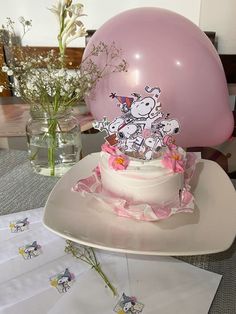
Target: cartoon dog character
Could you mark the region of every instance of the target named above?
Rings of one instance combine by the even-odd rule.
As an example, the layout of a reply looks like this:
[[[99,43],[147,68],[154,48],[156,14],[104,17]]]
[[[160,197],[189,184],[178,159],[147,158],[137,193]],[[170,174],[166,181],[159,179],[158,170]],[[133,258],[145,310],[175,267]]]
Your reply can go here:
[[[154,88],[150,89],[147,85],[145,89],[145,90],[150,93],[151,92],[155,92],[153,97],[145,97],[140,99],[140,97],[131,104],[130,111],[131,116],[139,123],[144,125],[142,127],[147,129],[151,128],[152,123],[158,119],[163,117],[163,113],[159,110],[161,110],[161,106],[160,102],[157,101],[159,97],[160,93],[160,89],[158,88]]]
[[[40,247],[37,243],[37,241],[34,241],[31,245],[27,245],[24,250],[25,256],[28,258],[26,259],[30,258],[30,260],[33,256],[34,257],[38,255],[38,250]]]
[[[66,268],[64,274],[62,274],[59,278],[57,282],[59,287],[60,286],[61,287],[61,291],[64,292],[66,292],[69,288],[70,290],[70,286],[69,282],[72,281],[72,276],[68,269],[69,268]]]
[[[23,231],[29,223],[27,216],[26,218],[21,220],[17,220],[14,225],[15,231],[16,232]]]
[[[134,151],[133,150],[133,146],[136,140],[136,136],[138,131],[138,127],[136,124],[132,124],[132,123],[124,126],[118,130],[117,136],[119,144],[119,147],[124,149],[128,152]]]
[[[93,124],[93,126],[94,128],[99,130],[100,131],[104,131],[108,134],[106,135],[111,135],[116,133],[121,125],[124,124],[125,120],[124,118],[120,117],[115,118],[111,123],[105,116],[101,121],[95,121]]]
[[[132,297],[126,296],[123,292],[122,297],[123,299],[121,303],[122,310],[126,313],[130,312],[133,313],[132,309],[136,302],[136,299]]]
[[[151,159],[154,152],[160,150],[163,144],[161,138],[157,137],[156,138],[152,137],[149,137],[145,139],[144,143],[145,149],[144,147],[145,153],[145,158],[146,160],[150,160]],[[147,150],[146,148],[147,146]]]
[[[161,135],[163,138],[166,134],[167,135],[177,134],[179,132],[180,128],[179,122],[177,120],[173,119],[167,119],[160,122],[158,128]]]

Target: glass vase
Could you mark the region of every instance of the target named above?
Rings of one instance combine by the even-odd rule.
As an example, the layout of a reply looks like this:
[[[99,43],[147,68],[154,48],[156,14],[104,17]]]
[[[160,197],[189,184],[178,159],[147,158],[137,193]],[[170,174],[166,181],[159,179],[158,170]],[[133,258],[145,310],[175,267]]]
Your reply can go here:
[[[28,154],[30,162],[34,172],[48,176],[57,176],[59,177],[65,174],[75,163],[81,159],[81,154],[82,148],[80,127],[77,120],[73,115],[73,112],[70,108],[70,110],[59,112],[53,115],[43,111],[31,111],[31,117],[26,126],[26,131],[28,146]]]

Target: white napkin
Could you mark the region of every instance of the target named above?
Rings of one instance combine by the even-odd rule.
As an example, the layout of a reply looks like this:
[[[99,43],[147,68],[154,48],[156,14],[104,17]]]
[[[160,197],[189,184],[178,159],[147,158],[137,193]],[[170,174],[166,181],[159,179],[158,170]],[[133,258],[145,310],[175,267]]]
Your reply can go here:
[[[14,237],[18,236],[21,232],[17,233],[11,232],[10,227],[9,228],[10,223],[15,221],[25,219],[23,218],[28,218],[29,223],[28,228],[29,229],[22,232],[25,232],[32,230],[36,228],[36,226],[41,226],[42,224],[42,218],[43,208],[36,208],[38,209],[34,209],[15,213],[2,216],[0,216],[0,243],[3,241],[14,238]]]
[[[154,313],[169,314],[177,313],[186,314],[207,314],[214,297],[222,276],[199,268],[170,257],[138,257],[128,257],[128,263],[129,275],[131,295],[133,295],[138,298],[136,299],[145,305],[144,310],[144,314],[156,314]]]
[[[127,296],[135,296],[138,302],[144,304],[143,314],[155,314],[159,313],[164,314],[174,313],[189,314],[207,314],[221,279],[221,276],[198,268],[170,257],[158,257],[136,258],[128,257],[128,275],[125,282],[121,281],[124,288],[120,290],[120,296],[124,291]],[[100,281],[96,280],[95,275],[90,272],[84,274],[76,284],[71,292],[63,296],[52,308],[48,313],[53,314],[61,314],[65,313],[76,314],[111,314],[117,302],[118,298],[112,298]]]
[[[56,260],[66,255],[64,251],[65,243],[64,239],[57,238],[49,243],[42,246],[42,253],[38,256],[31,259],[25,260],[21,255],[17,254],[18,246],[15,247],[16,251],[16,255],[11,257],[3,263],[0,263],[0,267],[4,270],[0,276],[0,284],[8,281],[14,278],[28,273],[34,270],[36,271],[42,266],[54,260]]]
[[[46,314],[51,307],[62,297],[59,293],[55,293],[54,289],[48,289],[40,293],[36,294],[30,298],[25,299],[8,307],[1,310],[0,308],[0,312],[2,314]],[[71,314],[69,313],[64,313],[67,314]]]
[[[119,298],[114,298],[104,282],[95,271],[90,269],[88,265],[64,253],[64,240],[44,228],[41,222],[42,209],[39,209],[0,217],[0,302],[0,314],[13,314],[17,313],[44,314],[74,313],[81,314],[111,314]],[[159,313],[164,314],[172,313],[191,314],[203,314],[207,313],[221,279],[221,276],[198,268],[170,257],[146,257],[130,255],[127,259],[125,255],[119,254],[106,253],[97,250],[96,254],[105,273],[116,288],[121,296],[123,292],[129,296],[135,296],[139,302],[144,303],[144,309],[142,313],[149,314]],[[67,267],[75,276],[75,281],[67,293],[61,294],[54,287],[50,286],[50,278],[60,272],[64,271]],[[36,240],[42,247],[42,254],[29,260],[24,260],[18,253],[18,247]],[[24,219],[27,216],[30,222],[28,230],[12,234],[9,230],[9,223],[18,219]]]
[[[18,249],[26,245],[31,244],[35,241],[41,246],[42,253],[47,244],[51,243],[59,239],[65,244],[65,240],[64,240],[46,229],[42,224],[35,226],[34,230],[21,232],[17,234],[18,235],[13,238],[2,242],[0,242],[0,264],[13,258],[21,258],[23,257],[19,255],[19,253]]]
[[[50,286],[50,278],[59,273],[64,272],[67,267],[75,276],[75,281],[77,281],[79,276],[84,272],[90,269],[85,263],[78,261],[70,255],[66,255],[48,263],[31,271],[26,272],[22,275],[0,284],[0,311],[6,308],[28,299],[32,298],[46,290],[53,290],[53,294],[59,294],[56,288]],[[40,306],[39,302],[38,304],[39,308]],[[31,314],[29,307],[29,313]],[[71,289],[74,287],[72,285]]]
[[[95,272],[90,270],[89,272],[83,274],[76,283],[71,291],[64,295],[62,297],[51,309],[47,314],[57,314],[61,313],[76,314],[111,314],[121,295],[114,297],[109,289],[105,286],[103,281]],[[112,283],[114,284],[118,291],[124,291],[129,295],[129,284],[127,268],[127,262],[126,257],[122,255],[108,254],[101,253],[97,254],[102,265],[104,271]]]

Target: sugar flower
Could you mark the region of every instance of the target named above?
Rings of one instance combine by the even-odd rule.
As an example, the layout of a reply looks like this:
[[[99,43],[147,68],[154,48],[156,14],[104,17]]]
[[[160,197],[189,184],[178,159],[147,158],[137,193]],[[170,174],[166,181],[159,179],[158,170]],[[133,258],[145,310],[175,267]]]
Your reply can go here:
[[[170,150],[168,149],[163,156],[162,163],[165,167],[170,169],[175,173],[182,173],[184,172],[185,164],[183,159],[183,155],[180,154],[177,150],[173,149]]]
[[[125,170],[128,166],[129,162],[129,158],[125,155],[123,154],[119,154],[121,155],[111,155],[109,158],[108,162],[110,167],[111,167],[115,170]]]

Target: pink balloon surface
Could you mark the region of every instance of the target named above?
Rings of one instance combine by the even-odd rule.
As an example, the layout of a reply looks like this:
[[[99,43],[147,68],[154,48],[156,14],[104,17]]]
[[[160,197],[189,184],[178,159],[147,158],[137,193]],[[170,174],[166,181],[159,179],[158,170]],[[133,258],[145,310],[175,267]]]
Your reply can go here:
[[[117,47],[122,49],[124,58],[128,64],[128,72],[113,73],[101,79],[98,83],[93,93],[88,97],[86,101],[94,117],[99,120],[105,116],[110,120],[120,115],[120,110],[114,101],[109,96],[111,92],[128,97],[135,92],[145,96],[144,86],[160,87],[161,91],[160,99],[163,112],[170,113],[170,117],[179,120],[181,127],[180,133],[176,135],[177,144],[183,147],[204,146],[213,146],[221,143],[230,137],[233,129],[233,116],[229,106],[227,85],[223,68],[217,52],[205,34],[194,24],[183,16],[164,9],[148,7],[129,10],[115,16],[98,29],[90,40],[85,50],[84,57],[88,55],[92,47],[101,41],[107,44],[114,42]],[[104,64],[103,57],[94,59],[97,64]]]

